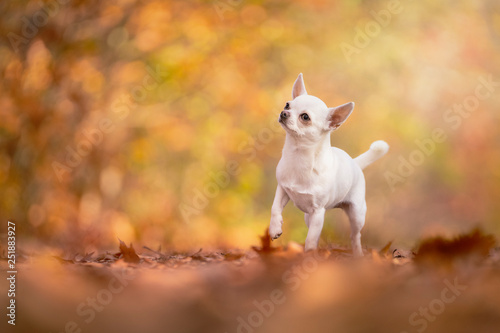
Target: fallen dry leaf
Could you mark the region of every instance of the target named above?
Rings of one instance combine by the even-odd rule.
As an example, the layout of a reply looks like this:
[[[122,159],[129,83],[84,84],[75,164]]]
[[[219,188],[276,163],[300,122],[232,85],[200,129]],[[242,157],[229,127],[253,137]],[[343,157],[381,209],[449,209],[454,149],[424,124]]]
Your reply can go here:
[[[261,241],[261,247],[252,246],[252,249],[260,254],[269,254],[276,251],[281,250],[281,247],[275,247],[271,246],[271,238],[269,232],[269,228],[267,228],[264,233],[264,235],[260,236],[259,237]]]
[[[60,263],[65,264],[72,264],[75,262],[72,260],[64,259],[64,258],[57,256],[51,256],[54,258],[60,262]]]
[[[391,245],[392,245],[392,241],[389,241],[378,253],[380,256],[388,258],[390,257],[388,253],[389,250]]]
[[[167,259],[167,257],[161,253],[161,245],[158,250],[159,251],[156,251],[146,246],[143,246],[143,248],[148,250],[152,252],[157,255],[159,256],[155,259],[160,262],[165,262]]]
[[[440,237],[425,239],[419,245],[417,253],[415,256],[415,262],[418,264],[426,262],[451,263],[456,260],[461,259],[467,260],[472,259],[483,259],[487,257],[490,251],[495,246],[495,238],[491,235],[486,235],[478,229],[474,229],[470,233],[466,234],[460,235],[454,239],[447,239]]]
[[[414,258],[415,254],[413,251],[398,249],[394,249],[392,253],[392,257],[397,259],[406,258]]]
[[[245,254],[241,252],[227,252],[229,253],[224,253],[223,255],[226,261],[231,261],[237,260],[243,258]]]
[[[361,260],[354,259],[351,248],[334,244],[304,254],[303,245],[291,242],[284,247],[272,247],[267,231],[260,239],[260,245],[247,250],[235,249],[162,253],[146,247],[153,255],[138,255],[131,244],[128,248],[121,240],[119,253],[88,253],[56,257],[63,265],[54,271],[39,264],[25,264],[32,269],[38,269],[38,274],[20,274],[23,286],[19,298],[32,309],[26,318],[49,318],[51,323],[48,331],[59,332],[82,304],[87,304],[83,309],[91,309],[84,299],[106,295],[102,291],[96,292],[96,284],[111,293],[120,290],[128,297],[117,297],[107,304],[97,304],[108,309],[110,314],[90,323],[87,331],[104,333],[111,324],[120,326],[120,331],[137,331],[149,325],[161,327],[174,326],[175,331],[192,332],[251,332],[241,321],[252,317],[263,306],[268,310],[270,295],[282,295],[283,304],[275,303],[273,316],[266,317],[266,323],[259,332],[296,332],[369,331],[369,326],[386,325],[383,331],[399,332],[415,330],[408,326],[408,318],[424,306],[441,295],[442,288],[450,283],[466,289],[429,327],[426,332],[468,332],[453,329],[459,312],[464,321],[463,327],[480,325],[486,316],[492,328],[498,327],[498,274],[500,266],[500,249],[492,249],[488,258],[477,265],[448,265],[447,256],[455,258],[484,256],[491,247],[493,238],[476,231],[453,239],[440,238],[421,241],[420,257],[435,260],[426,271],[416,268],[412,252],[396,248],[388,259],[390,242],[380,249],[365,249],[366,256]],[[144,318],[139,322],[136,316],[123,316],[124,309],[139,307],[143,310]],[[50,306],[38,306],[37,299],[48,300]],[[340,321],[332,322],[331,312],[339,313]],[[166,304],[175,304],[159,314],[157,310]],[[370,322],[359,322],[360,311]],[[476,307],[480,303],[485,305],[484,311]],[[391,315],[396,321],[383,320]],[[315,321],[309,320],[314,312]],[[79,325],[87,326],[80,319]],[[317,311],[326,307],[326,312]]]
[[[132,244],[130,244],[130,247],[127,247],[125,243],[123,241],[119,240],[120,241],[120,245],[119,246],[120,252],[125,262],[130,263],[137,263],[141,262],[139,257],[136,253],[134,249]]]

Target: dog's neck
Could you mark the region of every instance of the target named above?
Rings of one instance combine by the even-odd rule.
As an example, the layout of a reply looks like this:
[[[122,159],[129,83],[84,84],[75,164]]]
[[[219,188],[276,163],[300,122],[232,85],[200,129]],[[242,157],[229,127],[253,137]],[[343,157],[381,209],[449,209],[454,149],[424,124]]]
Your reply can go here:
[[[315,142],[309,141],[305,141],[304,138],[296,137],[295,137],[287,133],[283,150],[283,157],[295,159],[296,167],[304,167],[308,169],[312,169],[316,167],[318,162],[324,160],[323,156],[329,153],[331,147],[330,140],[330,135],[324,135],[320,140]]]

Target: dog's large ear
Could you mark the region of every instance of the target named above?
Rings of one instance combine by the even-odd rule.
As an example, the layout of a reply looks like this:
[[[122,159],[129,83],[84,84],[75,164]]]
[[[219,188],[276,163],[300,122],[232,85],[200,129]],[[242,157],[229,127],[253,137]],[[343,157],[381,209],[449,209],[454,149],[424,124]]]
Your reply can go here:
[[[300,73],[293,86],[292,93],[292,99],[294,99],[299,96],[302,95],[307,94],[307,92],[304,84],[303,77],[302,73]]]
[[[328,130],[335,130],[343,124],[353,111],[354,107],[354,102],[350,102],[333,108],[329,108],[328,111],[329,113],[327,118],[328,124]]]

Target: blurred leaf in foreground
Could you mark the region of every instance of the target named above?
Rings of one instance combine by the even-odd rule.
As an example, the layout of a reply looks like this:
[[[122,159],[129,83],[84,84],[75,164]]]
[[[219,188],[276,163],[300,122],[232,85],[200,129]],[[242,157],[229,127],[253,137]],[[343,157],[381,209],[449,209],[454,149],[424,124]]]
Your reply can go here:
[[[474,229],[469,233],[460,235],[454,239],[447,239],[440,237],[425,239],[420,243],[415,259],[416,264],[433,263],[446,263],[451,264],[459,260],[467,261],[477,259],[483,259],[487,257],[495,244],[495,238],[491,235],[485,235],[480,229]]]
[[[125,262],[130,263],[137,263],[141,262],[139,257],[136,253],[134,248],[132,244],[130,244],[130,247],[127,247],[125,243],[119,239],[120,243],[120,252]]]

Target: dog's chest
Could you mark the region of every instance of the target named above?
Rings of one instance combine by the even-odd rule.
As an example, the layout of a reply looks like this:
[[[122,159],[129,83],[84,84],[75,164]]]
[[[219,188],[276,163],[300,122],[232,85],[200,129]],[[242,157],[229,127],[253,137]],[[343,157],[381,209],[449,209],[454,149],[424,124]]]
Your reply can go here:
[[[299,209],[306,213],[310,213],[317,207],[322,206],[318,202],[319,197],[313,193],[306,192],[295,189],[297,188],[284,186],[283,188],[294,204]]]
[[[299,163],[292,164],[283,161],[278,165],[277,172],[277,178],[278,182],[296,206],[301,210],[307,213],[318,207],[324,206],[328,199],[327,189],[328,187],[328,176],[324,171],[319,168],[312,167],[311,165],[303,165]]]

